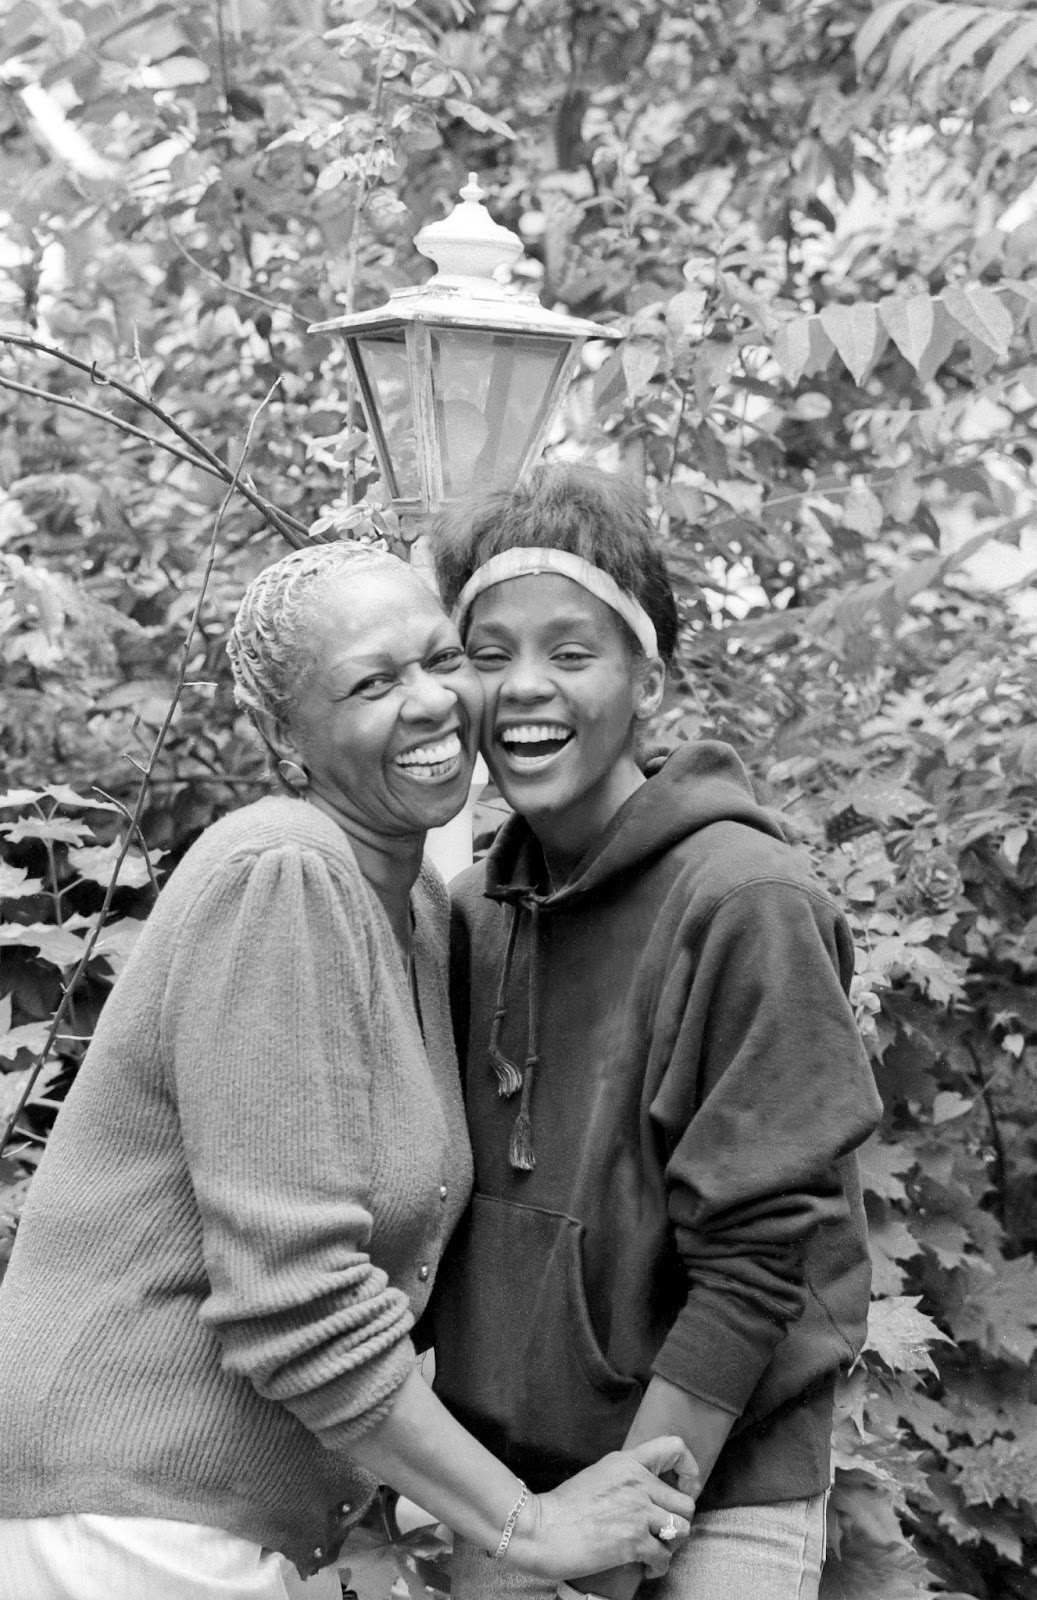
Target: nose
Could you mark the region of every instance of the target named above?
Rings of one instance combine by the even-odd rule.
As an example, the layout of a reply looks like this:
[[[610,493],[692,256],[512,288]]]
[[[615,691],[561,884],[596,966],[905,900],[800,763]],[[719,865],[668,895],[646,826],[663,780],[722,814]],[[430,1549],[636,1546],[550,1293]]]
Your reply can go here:
[[[537,659],[531,656],[516,656],[510,662],[502,677],[499,687],[499,699],[522,705],[533,705],[551,699],[554,694],[554,686]]]
[[[402,714],[409,720],[420,722],[438,723],[452,712],[458,701],[457,692],[439,676],[418,669],[409,684]]]

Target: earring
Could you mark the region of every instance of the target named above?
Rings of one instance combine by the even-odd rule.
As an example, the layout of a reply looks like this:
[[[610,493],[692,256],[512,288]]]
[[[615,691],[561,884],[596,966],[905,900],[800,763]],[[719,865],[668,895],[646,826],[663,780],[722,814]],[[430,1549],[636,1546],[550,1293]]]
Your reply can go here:
[[[294,791],[301,793],[309,786],[309,777],[304,768],[296,762],[286,758],[278,761],[277,766],[278,773],[285,784]]]

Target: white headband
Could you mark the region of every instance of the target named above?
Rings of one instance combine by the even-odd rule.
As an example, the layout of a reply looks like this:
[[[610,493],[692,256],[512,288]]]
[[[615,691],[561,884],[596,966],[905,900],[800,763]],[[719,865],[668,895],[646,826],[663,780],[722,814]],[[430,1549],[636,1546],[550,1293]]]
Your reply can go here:
[[[493,557],[477,570],[463,588],[454,609],[453,620],[460,631],[476,597],[492,586],[519,577],[552,574],[563,576],[583,587],[620,616],[628,626],[647,656],[654,657],[658,652],[656,630],[649,616],[632,594],[622,589],[609,574],[578,555],[555,548],[526,547],[510,549]]]

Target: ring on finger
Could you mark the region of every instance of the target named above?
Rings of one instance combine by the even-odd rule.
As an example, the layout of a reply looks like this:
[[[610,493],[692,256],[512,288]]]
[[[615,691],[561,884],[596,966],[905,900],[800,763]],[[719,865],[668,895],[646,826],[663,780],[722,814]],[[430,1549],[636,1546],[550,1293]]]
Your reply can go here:
[[[670,1513],[662,1528],[658,1530],[656,1537],[665,1543],[669,1543],[677,1537],[680,1530],[675,1520],[673,1513]]]

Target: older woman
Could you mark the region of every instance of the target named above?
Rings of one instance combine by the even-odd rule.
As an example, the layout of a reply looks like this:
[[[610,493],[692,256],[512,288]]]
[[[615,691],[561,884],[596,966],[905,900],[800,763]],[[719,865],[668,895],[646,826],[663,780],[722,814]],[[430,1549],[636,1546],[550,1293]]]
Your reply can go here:
[[[411,570],[385,553],[340,544],[293,554],[264,571],[245,594],[229,647],[239,696],[271,750],[286,790],[218,821],[188,853],[163,892],[108,1005],[37,1173],[0,1302],[0,1600],[273,1600],[338,1597],[332,1561],[379,1479],[395,1485],[505,1563],[553,1577],[635,1558],[665,1570],[671,1529],[682,1533],[693,1502],[649,1471],[694,1470],[686,1450],[674,1439],[607,1459],[554,1493],[536,1496],[453,1420],[416,1373],[409,1331],[431,1288],[441,1250],[468,1197],[471,1169],[446,1003],[446,897],[422,861],[425,832],[457,812],[468,790],[482,694],[452,623]]]

